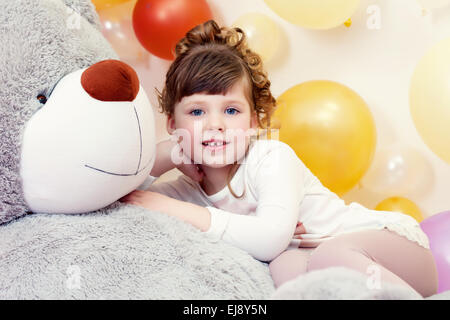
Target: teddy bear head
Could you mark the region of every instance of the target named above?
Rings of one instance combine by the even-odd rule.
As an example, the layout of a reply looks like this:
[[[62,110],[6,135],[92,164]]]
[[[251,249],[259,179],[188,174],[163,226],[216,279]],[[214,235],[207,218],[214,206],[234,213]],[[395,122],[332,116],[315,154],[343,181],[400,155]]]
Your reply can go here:
[[[0,81],[2,85],[0,92],[0,143],[2,151],[0,157],[0,223],[5,223],[31,212],[60,213],[85,213],[105,207],[131,191],[143,182],[153,166],[155,150],[155,138],[153,110],[133,68],[119,60],[116,54],[102,35],[96,12],[90,0],[18,0],[4,2],[0,14],[0,31],[3,41],[0,51]]]

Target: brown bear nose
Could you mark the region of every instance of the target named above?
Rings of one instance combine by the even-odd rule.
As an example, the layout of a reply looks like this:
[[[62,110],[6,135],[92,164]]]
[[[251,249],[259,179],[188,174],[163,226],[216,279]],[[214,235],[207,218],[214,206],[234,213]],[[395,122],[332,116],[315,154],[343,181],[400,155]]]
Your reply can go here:
[[[105,60],[94,64],[84,71],[81,77],[81,84],[85,91],[92,97],[98,100],[105,101],[133,101],[138,93],[139,89],[139,80],[137,75],[133,68],[121,61],[117,60]]]

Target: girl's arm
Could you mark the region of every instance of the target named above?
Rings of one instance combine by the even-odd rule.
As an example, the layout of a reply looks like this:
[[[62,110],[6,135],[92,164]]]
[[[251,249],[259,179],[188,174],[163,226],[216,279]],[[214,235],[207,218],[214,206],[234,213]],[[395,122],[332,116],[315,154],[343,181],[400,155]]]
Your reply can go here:
[[[260,160],[256,166],[249,166],[251,180],[254,187],[258,204],[255,215],[251,216],[233,213],[213,207],[206,207],[211,213],[211,228],[206,232],[216,240],[222,239],[227,242],[246,251],[258,260],[265,261],[271,261],[287,248],[294,235],[300,212],[300,206],[305,193],[304,182],[305,166],[288,145],[282,145],[278,148],[273,149]]]
[[[146,208],[150,210],[161,212],[182,220],[203,231],[207,231],[210,227],[211,221],[211,216],[209,210],[204,207],[188,202],[175,199],[157,192],[145,191],[141,191],[137,190],[122,198],[121,201]]]
[[[202,231],[207,231],[210,227],[210,213],[205,207],[196,204],[202,201],[192,193],[191,186],[186,184],[185,180],[180,179],[155,185],[152,184],[163,174],[170,170],[176,168],[194,180],[201,181],[203,178],[203,172],[199,171],[197,166],[193,163],[184,155],[180,146],[172,135],[170,139],[159,142],[156,146],[155,162],[149,176],[144,183],[139,186],[138,189],[120,199],[120,201],[144,207],[150,210],[159,211],[178,218],[193,225]],[[176,160],[182,159],[181,163],[174,163],[172,156]]]
[[[138,194],[138,190],[127,196],[127,202],[132,203],[177,217],[191,224],[201,230],[214,241],[223,240],[247,252],[255,258],[262,261],[271,261],[287,248],[294,234],[298,221],[300,204],[304,196],[304,166],[293,150],[285,144],[267,153],[255,166],[249,166],[251,179],[254,186],[258,203],[256,214],[252,216],[233,213],[210,206],[204,207],[191,203],[196,199],[179,198],[182,193],[182,189],[173,184],[162,183],[160,187],[164,189],[162,194],[156,192],[146,191],[133,199],[129,198]],[[179,200],[171,198],[177,196]],[[163,195],[167,193],[170,197]]]
[[[171,138],[160,142],[156,146],[156,156],[154,164],[152,169],[150,175],[154,177],[159,177],[166,172],[176,168],[186,175],[197,181],[201,181],[203,178],[203,174],[200,170],[198,166],[195,164],[183,153],[181,148],[177,141],[175,141],[176,137],[171,135]]]

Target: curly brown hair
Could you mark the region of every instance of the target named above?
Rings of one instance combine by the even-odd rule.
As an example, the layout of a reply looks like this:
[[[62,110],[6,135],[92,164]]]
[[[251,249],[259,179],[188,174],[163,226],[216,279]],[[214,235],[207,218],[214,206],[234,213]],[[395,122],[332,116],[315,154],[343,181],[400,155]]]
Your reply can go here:
[[[276,101],[270,90],[270,82],[263,66],[261,56],[249,49],[244,31],[239,28],[220,27],[213,19],[198,25],[186,33],[185,37],[178,42],[175,48],[176,57],[167,72],[165,84],[162,93],[156,89],[161,112],[173,117],[175,105],[184,97],[203,92],[210,94],[225,94],[238,81],[244,77],[247,79],[247,101],[257,116],[258,127],[264,129],[277,128],[271,124],[271,117],[276,108]],[[236,163],[230,170],[227,181],[231,192],[236,197],[229,184],[231,174],[235,172],[237,168]],[[257,140],[261,137],[258,129]]]

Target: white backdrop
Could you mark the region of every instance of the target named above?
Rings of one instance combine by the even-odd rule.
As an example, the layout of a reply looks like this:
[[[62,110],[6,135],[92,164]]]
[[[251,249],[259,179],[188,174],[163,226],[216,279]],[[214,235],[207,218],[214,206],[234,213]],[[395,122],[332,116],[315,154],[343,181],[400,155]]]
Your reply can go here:
[[[278,25],[280,32],[280,45],[275,55],[266,66],[272,85],[272,92],[276,98],[286,90],[299,83],[311,80],[333,80],[341,83],[356,91],[368,104],[375,120],[378,135],[376,157],[381,147],[387,147],[395,143],[417,149],[424,157],[430,169],[419,191],[408,197],[419,206],[425,217],[450,209],[450,165],[439,158],[424,144],[414,126],[409,110],[409,86],[412,74],[417,63],[425,52],[439,40],[450,37],[450,8],[431,11],[425,11],[416,0],[362,0],[358,9],[352,17],[352,24],[349,28],[342,26],[328,30],[310,30],[291,24],[275,14],[262,0],[208,0],[214,16],[219,24],[229,26],[243,14],[253,12],[266,14]],[[154,87],[162,90],[166,72],[171,62],[150,55],[148,61],[140,65],[134,65],[154,107],[156,120],[157,142],[168,138],[164,116],[158,112],[157,103]],[[377,203],[386,198],[387,194],[376,194],[359,185],[342,197],[348,203],[354,201],[359,202],[369,208],[374,208]],[[175,179],[181,173],[175,169],[163,175],[157,182]]]

